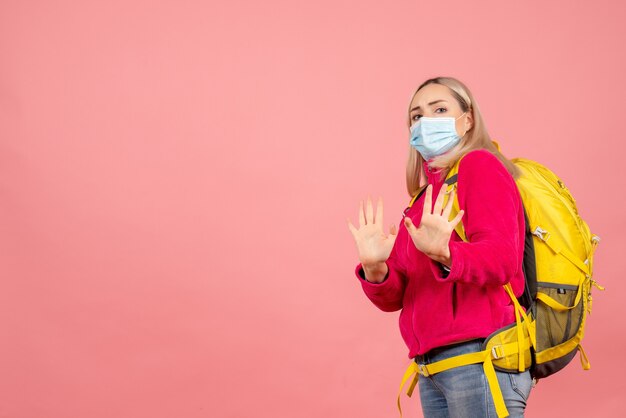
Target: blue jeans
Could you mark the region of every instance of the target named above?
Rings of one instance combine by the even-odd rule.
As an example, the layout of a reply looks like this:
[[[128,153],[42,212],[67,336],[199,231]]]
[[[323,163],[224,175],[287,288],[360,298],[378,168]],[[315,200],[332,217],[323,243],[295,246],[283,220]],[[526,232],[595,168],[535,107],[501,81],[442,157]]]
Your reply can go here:
[[[497,417],[491,392],[481,363],[450,369],[428,377],[420,376],[418,382],[421,402],[424,418],[487,418]],[[518,373],[509,373],[496,370],[498,380],[506,406],[511,418],[524,416],[524,412],[532,385],[532,379],[529,371]],[[423,356],[418,356],[413,360],[420,364],[426,364],[458,355],[482,350],[481,344],[482,340],[474,340],[432,350]]]

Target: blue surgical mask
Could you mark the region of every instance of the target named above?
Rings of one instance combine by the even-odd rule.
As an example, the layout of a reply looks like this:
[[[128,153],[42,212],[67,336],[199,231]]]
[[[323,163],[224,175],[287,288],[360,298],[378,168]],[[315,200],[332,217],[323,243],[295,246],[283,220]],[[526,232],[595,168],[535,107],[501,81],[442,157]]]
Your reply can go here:
[[[410,143],[422,156],[425,160],[429,160],[448,151],[458,144],[461,138],[458,136],[455,125],[455,121],[462,117],[466,112],[457,118],[449,117],[420,117],[417,122],[412,125],[410,129]]]

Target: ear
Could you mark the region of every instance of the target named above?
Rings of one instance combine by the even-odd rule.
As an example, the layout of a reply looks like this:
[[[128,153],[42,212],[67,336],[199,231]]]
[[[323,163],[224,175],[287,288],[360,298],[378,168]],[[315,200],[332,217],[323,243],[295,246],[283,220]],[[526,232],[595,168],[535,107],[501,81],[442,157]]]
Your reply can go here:
[[[469,113],[468,111],[467,116],[465,119],[465,128],[466,132],[470,130],[473,127],[474,123],[473,115],[470,111]]]

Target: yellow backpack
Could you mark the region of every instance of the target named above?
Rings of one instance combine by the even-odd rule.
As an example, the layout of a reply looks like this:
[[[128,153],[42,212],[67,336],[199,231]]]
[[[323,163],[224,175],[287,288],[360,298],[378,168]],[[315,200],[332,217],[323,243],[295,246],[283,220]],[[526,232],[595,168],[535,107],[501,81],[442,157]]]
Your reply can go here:
[[[579,350],[583,369],[589,369],[590,365],[580,343],[583,337],[587,313],[591,312],[591,285],[604,290],[592,277],[593,256],[600,239],[597,235],[592,234],[588,226],[579,216],[574,199],[562,181],[550,170],[537,162],[517,157],[513,161],[523,172],[516,182],[522,198],[526,220],[526,241],[523,268],[526,283],[524,293],[518,300],[508,283],[504,287],[515,307],[516,324],[512,327],[508,326],[496,331],[484,341],[482,351],[458,356],[425,365],[418,365],[413,359],[403,377],[398,398],[398,406],[401,417],[400,395],[407,380],[414,375],[406,395],[411,396],[420,375],[427,376],[455,367],[482,362],[499,418],[508,415],[494,369],[513,372],[522,372],[529,369],[535,379],[544,378],[560,370],[568,364]],[[445,182],[447,186],[446,198],[455,187],[460,159],[447,174]],[[449,220],[454,218],[460,209],[456,194]],[[461,221],[455,230],[463,240],[467,241]],[[419,194],[411,200],[410,207],[415,201]]]

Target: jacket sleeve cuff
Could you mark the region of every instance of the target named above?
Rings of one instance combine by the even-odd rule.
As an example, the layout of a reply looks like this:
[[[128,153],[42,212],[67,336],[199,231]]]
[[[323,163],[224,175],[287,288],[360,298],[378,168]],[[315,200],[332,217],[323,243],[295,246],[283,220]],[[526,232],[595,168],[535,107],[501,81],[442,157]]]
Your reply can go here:
[[[371,282],[367,281],[363,268],[361,263],[359,263],[356,268],[355,271],[356,275],[364,282],[378,287],[387,282],[387,280],[390,276],[391,268],[390,269],[388,265],[388,271],[384,278],[382,282],[378,283]]]
[[[384,280],[379,283],[375,283],[367,281],[361,264],[359,263],[355,270],[356,275],[361,284],[363,291],[372,302],[381,310],[387,312],[391,312],[396,311],[402,308],[403,299],[404,295],[405,283],[402,272],[398,271],[392,263],[387,262],[388,272]]]
[[[430,260],[431,269],[436,279],[436,280],[445,282],[456,281],[462,276],[463,264],[463,255],[462,250],[459,249],[459,245],[463,245],[463,242],[455,241],[450,241],[449,244],[450,256],[452,263],[448,271],[442,264],[431,259]]]

